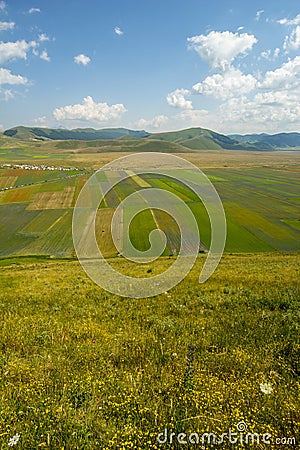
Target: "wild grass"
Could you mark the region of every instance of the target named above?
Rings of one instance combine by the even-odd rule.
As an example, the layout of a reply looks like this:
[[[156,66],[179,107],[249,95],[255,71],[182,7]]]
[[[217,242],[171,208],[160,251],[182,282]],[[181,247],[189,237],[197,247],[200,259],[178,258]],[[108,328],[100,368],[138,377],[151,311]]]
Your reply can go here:
[[[148,299],[124,299],[108,293],[92,283],[76,262],[31,261],[2,267],[0,285],[1,342],[0,365],[0,446],[6,449],[10,438],[19,433],[21,438],[15,447],[21,449],[135,449],[182,448],[179,444],[158,446],[157,435],[165,429],[175,432],[212,432],[218,435],[235,429],[237,422],[244,421],[250,432],[269,433],[274,437],[299,437],[299,254],[267,254],[226,255],[208,283],[200,286],[197,281],[203,260],[201,256],[190,274],[183,282],[168,293]],[[157,266],[151,264],[138,267],[151,277],[170,263],[170,258],[161,258]],[[123,259],[113,259],[112,264],[117,268],[135,273]],[[260,388],[261,383],[269,383],[273,391],[266,395]],[[221,448],[233,448],[226,441]]]

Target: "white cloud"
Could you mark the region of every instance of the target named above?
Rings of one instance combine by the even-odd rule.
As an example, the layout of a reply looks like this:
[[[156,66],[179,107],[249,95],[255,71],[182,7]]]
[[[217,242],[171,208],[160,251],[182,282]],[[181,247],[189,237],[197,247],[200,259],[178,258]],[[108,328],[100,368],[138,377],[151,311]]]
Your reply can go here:
[[[15,24],[14,22],[0,22],[0,31],[4,31],[11,30],[14,28]]]
[[[41,127],[46,127],[47,125],[47,117],[45,116],[40,116],[42,117],[34,118],[32,122],[36,125],[40,126]]]
[[[261,53],[261,57],[268,60],[271,60],[271,51],[270,49],[262,52]]]
[[[190,100],[186,100],[186,96],[190,95],[191,93],[189,90],[185,89],[176,89],[176,90],[168,94],[166,99],[169,106],[176,108],[188,109],[192,109],[193,108],[192,103]]]
[[[38,37],[39,41],[42,42],[49,41],[50,39],[45,33],[41,33]]]
[[[272,91],[274,92],[260,93],[256,94],[252,101],[245,97],[231,99],[220,107],[220,116],[223,117],[223,123],[227,123],[229,128],[238,127],[242,127],[246,130],[269,131],[273,129],[277,131],[283,128],[294,128],[295,124],[300,125],[300,113],[299,96],[286,91],[280,92]]]
[[[81,64],[85,66],[88,65],[91,60],[89,57],[83,54],[80,54],[74,57],[74,62],[77,64]]]
[[[235,129],[241,132],[253,132],[253,130],[265,132],[269,132],[283,130],[294,130],[300,127],[300,55],[285,63],[280,67],[273,71],[269,71],[265,74],[264,78],[258,85],[258,90],[252,99],[244,95],[230,99],[221,105],[217,114],[219,118],[223,130],[230,130]]]
[[[279,24],[284,25],[290,26],[295,25],[300,25],[300,14],[298,14],[294,19],[290,19],[284,18],[277,21]]]
[[[189,48],[194,49],[200,56],[204,60],[214,69],[216,69],[224,71],[229,68],[231,64],[238,55],[245,55],[247,51],[252,49],[253,46],[257,41],[254,35],[250,35],[246,33],[239,34],[228,31],[222,32],[212,31],[207,35],[198,35],[187,39],[189,43]]]
[[[214,112],[210,112],[204,109],[197,109],[193,110],[186,110],[181,112],[172,118],[172,124],[175,124],[175,129],[181,128],[200,127],[206,129],[210,129],[219,132],[223,132],[220,128],[222,125],[222,119],[219,115]]]
[[[185,110],[176,115],[175,118],[180,120],[181,121],[187,126],[197,126],[204,127],[203,123],[208,119],[210,115],[208,110]]]
[[[255,20],[258,21],[259,21],[261,16],[264,12],[264,10],[260,10],[256,12],[256,15]]]
[[[51,59],[48,54],[46,50],[43,50],[41,54],[40,53],[40,57],[41,59],[46,61],[49,62],[51,61]]]
[[[137,128],[142,129],[156,129],[160,128],[167,123],[168,123],[169,120],[167,116],[163,115],[159,115],[149,120],[144,119],[142,118],[137,121],[135,125],[136,125]]]
[[[244,75],[239,69],[231,68],[223,74],[215,74],[206,78],[203,82],[195,84],[193,87],[193,92],[197,94],[208,95],[218,98],[223,100],[228,98],[233,97],[251,92],[255,88],[257,84],[257,80],[251,75]]]
[[[258,86],[263,89],[280,91],[281,90],[295,90],[296,88],[300,88],[300,56],[296,56],[295,58],[285,63],[280,67],[273,71],[266,72],[264,79]]]
[[[265,59],[269,61],[275,60],[279,55],[280,53],[280,48],[275,48],[275,49],[272,55],[272,51],[269,49],[265,51],[261,52],[260,56]]]
[[[237,31],[242,31],[244,28],[244,26],[241,26],[237,28]]]
[[[12,74],[10,70],[2,68],[0,68],[0,100],[3,101],[8,101],[14,98],[15,96],[15,92],[10,89],[1,89],[1,86],[6,85],[24,85],[28,84],[28,80],[27,78],[20,75],[16,75]]]
[[[4,68],[0,68],[0,85],[6,85],[4,84],[13,85],[24,85],[28,83],[28,79],[27,78],[20,75],[13,75],[10,70]]]
[[[124,33],[119,27],[115,27],[114,30],[114,32],[118,35],[123,35]]]
[[[0,1],[0,11],[3,11],[6,7],[6,3],[4,1]]]
[[[14,92],[10,89],[2,90],[0,88],[0,93],[2,96],[1,100],[8,101],[14,98],[15,98],[15,96]]]
[[[255,44],[256,38],[247,34],[240,35],[229,32],[220,33],[211,31],[207,36],[195,36],[189,39],[189,46],[196,50],[199,54],[216,72],[203,79],[189,90],[178,89],[169,95],[169,102],[174,106],[180,106],[180,101],[185,102],[188,95],[199,94],[215,98],[219,102],[201,98],[203,104],[204,100],[210,106],[208,110],[199,108],[200,104],[194,96],[194,109],[186,109],[169,118],[169,126],[177,128],[195,126],[212,129],[222,133],[240,133],[294,131],[300,128],[300,55],[288,60],[275,69],[264,73],[260,72],[249,74],[234,66],[233,62],[237,56],[245,53]],[[284,49],[300,49],[300,27],[293,18],[293,27],[290,35],[286,40]],[[283,49],[277,47],[260,53],[259,59],[264,58],[268,61],[275,61],[278,56],[283,56]],[[242,42],[235,38],[244,36]]]
[[[298,50],[296,49],[300,48],[300,27],[299,25],[291,32],[290,36],[286,36],[285,39],[283,46],[284,50],[285,50],[288,52],[290,50]]]
[[[28,12],[30,14],[35,13],[39,13],[41,12],[40,8],[37,8],[33,7],[29,9]]]
[[[86,96],[81,104],[76,104],[63,107],[57,108],[53,111],[53,116],[57,121],[68,120],[79,120],[88,121],[103,122],[107,122],[111,120],[119,119],[123,113],[127,111],[123,104],[115,104],[110,106],[106,103],[96,103],[91,96]]]
[[[24,40],[20,40],[22,41],[10,42],[0,42],[0,63],[2,63],[19,58],[24,59],[28,58],[27,57],[27,52],[32,48],[36,47],[37,45],[36,41],[27,42]]]
[[[280,52],[280,48],[277,47],[274,51],[273,58],[275,59],[279,56]]]

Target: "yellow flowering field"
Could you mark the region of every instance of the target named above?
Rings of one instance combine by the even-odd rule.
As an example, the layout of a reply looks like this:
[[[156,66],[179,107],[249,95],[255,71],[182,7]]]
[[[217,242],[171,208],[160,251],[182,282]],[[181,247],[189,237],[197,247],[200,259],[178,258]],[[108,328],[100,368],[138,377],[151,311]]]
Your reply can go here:
[[[204,255],[200,257],[189,276],[169,292],[149,299],[125,299],[105,292],[88,279],[76,261],[8,261],[1,268],[0,293],[1,326],[0,337],[0,448],[33,449],[112,449],[247,448],[246,433],[261,437],[267,435],[255,448],[298,448],[300,427],[299,374],[299,254],[262,254],[225,255],[215,273],[203,286],[197,282]],[[140,276],[152,276],[170,264],[170,258],[162,258],[154,265],[139,266]],[[112,264],[135,275],[130,265],[120,259],[114,259]],[[228,430],[237,433],[237,437],[229,437]],[[275,445],[275,439],[281,439],[281,446]],[[213,433],[218,440],[213,443]]]

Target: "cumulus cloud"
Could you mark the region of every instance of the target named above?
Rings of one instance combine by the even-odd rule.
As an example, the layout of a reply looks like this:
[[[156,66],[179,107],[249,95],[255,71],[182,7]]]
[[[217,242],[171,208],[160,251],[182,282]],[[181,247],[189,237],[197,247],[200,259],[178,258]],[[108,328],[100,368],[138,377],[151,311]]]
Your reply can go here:
[[[51,59],[48,54],[46,50],[43,50],[40,55],[40,57],[41,59],[46,61],[49,62],[51,61]]]
[[[14,28],[15,24],[14,22],[0,22],[0,31],[5,31],[12,30]]]
[[[80,54],[74,57],[74,62],[77,64],[81,64],[85,66],[88,65],[91,60],[89,57],[83,54]]]
[[[0,68],[0,85],[24,85],[28,83],[28,79],[27,78],[20,75],[16,75],[12,74],[10,70],[4,68]]]
[[[0,64],[5,62],[19,58],[23,59],[27,59],[27,55],[28,51],[32,48],[34,48],[38,45],[35,41],[27,42],[24,40],[19,40],[21,41],[11,42],[0,42]]]
[[[174,108],[191,109],[193,108],[192,103],[191,101],[184,98],[192,93],[189,90],[185,89],[176,89],[176,90],[172,92],[167,95],[167,101],[168,105],[174,107]]]
[[[212,31],[206,35],[195,36],[188,39],[189,48],[194,49],[214,72],[189,89],[178,89],[168,95],[168,102],[171,106],[184,107],[186,101],[190,100],[189,96],[199,94],[203,96],[210,96],[219,101],[210,102],[211,109],[197,109],[197,100],[194,96],[194,109],[185,109],[172,117],[172,124],[180,127],[197,126],[213,129],[223,133],[237,132],[241,133],[254,132],[277,132],[283,130],[294,131],[300,127],[300,55],[286,61],[276,68],[265,73],[248,73],[235,65],[236,58],[247,53],[257,41],[255,36],[245,33],[241,34],[237,33]],[[298,50],[300,45],[300,15],[291,20],[286,19],[283,24],[291,26],[290,34],[286,37],[283,48],[268,49],[260,53],[258,60],[262,58],[268,61],[275,61],[279,55],[283,57],[284,51]]]
[[[231,68],[231,69],[221,74],[215,74],[206,78],[203,82],[195,84],[193,87],[193,93],[205,95],[209,95],[223,100],[229,98],[239,95],[244,94],[251,92],[255,88],[257,84],[257,80],[251,75],[244,75],[239,69]]]
[[[10,70],[2,68],[0,68],[0,100],[8,101],[14,98],[15,96],[15,92],[14,92],[10,89],[2,89],[1,87],[5,85],[25,85],[29,82],[27,78],[20,75],[16,75],[12,74]]]
[[[272,71],[267,71],[262,81],[258,83],[255,95],[251,98],[245,95],[238,96],[229,99],[221,105],[217,114],[222,124],[223,130],[227,128],[232,130],[233,127],[244,132],[250,132],[254,130],[267,132],[276,131],[283,128],[292,130],[300,126],[300,106],[299,102],[300,94],[300,56],[298,56]]]
[[[279,24],[284,25],[291,26],[296,25],[300,25],[300,14],[299,14],[293,19],[284,18],[277,21]]]
[[[40,8],[37,8],[33,7],[29,9],[28,12],[30,14],[35,13],[39,13],[41,12]]]
[[[119,35],[119,36],[124,34],[124,33],[121,29],[121,28],[116,26],[114,29],[115,34]]]
[[[253,45],[257,42],[256,36],[245,33],[240,34],[227,31],[222,32],[212,31],[207,35],[199,35],[188,38],[189,48],[194,49],[200,56],[204,60],[211,66],[211,68],[223,71],[227,70],[238,55],[245,55],[247,51],[252,49]]]
[[[295,123],[300,124],[300,106],[298,100],[299,96],[287,91],[280,92],[272,91],[274,92],[259,93],[254,96],[253,100],[249,101],[247,97],[234,98],[221,105],[220,111],[224,121],[236,127],[243,126],[249,129],[265,130],[267,125],[268,128],[277,130],[283,126],[283,124],[293,127]]]
[[[136,122],[136,126],[137,128],[148,129],[152,129],[152,128],[156,129],[160,128],[167,123],[168,123],[169,120],[167,116],[163,115],[158,115],[152,118],[153,119],[147,120],[142,118],[140,119]]]
[[[280,67],[272,71],[266,72],[264,79],[259,85],[260,88],[264,89],[280,91],[281,90],[289,90],[293,91],[297,88],[300,88],[300,56],[296,56],[295,58],[285,63]]]
[[[96,103],[91,96],[86,96],[81,104],[76,104],[63,107],[57,108],[53,111],[53,116],[57,121],[68,120],[79,120],[88,121],[103,122],[107,122],[111,120],[119,119],[123,113],[127,111],[123,104],[115,104],[110,106],[106,103]]]
[[[284,50],[288,52],[290,50],[294,51],[300,48],[300,26],[298,25],[291,33],[290,35],[285,37],[284,43],[283,46]]]

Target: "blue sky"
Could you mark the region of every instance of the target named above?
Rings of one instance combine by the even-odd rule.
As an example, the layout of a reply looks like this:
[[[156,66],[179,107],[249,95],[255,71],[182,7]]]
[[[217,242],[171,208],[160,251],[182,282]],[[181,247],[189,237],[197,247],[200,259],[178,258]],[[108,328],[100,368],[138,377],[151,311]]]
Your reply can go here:
[[[294,0],[278,1],[188,0],[183,1],[169,0],[113,0],[109,1],[95,0],[50,0],[20,0],[0,1],[0,128],[5,129],[17,125],[63,127],[92,127],[97,128],[121,126],[152,131],[164,131],[198,126],[225,133],[300,131],[300,8]]]

